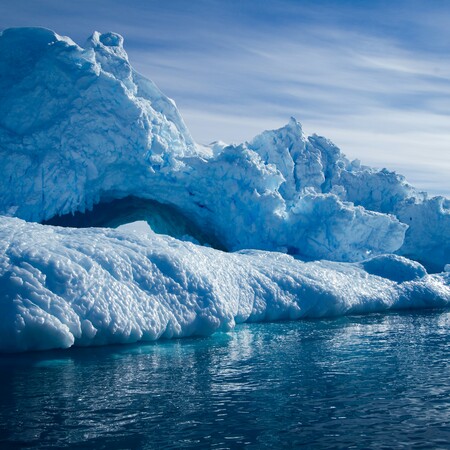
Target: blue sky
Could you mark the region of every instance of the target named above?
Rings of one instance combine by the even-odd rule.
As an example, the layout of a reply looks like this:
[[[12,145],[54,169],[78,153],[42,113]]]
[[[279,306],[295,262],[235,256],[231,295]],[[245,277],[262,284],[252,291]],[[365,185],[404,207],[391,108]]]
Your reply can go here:
[[[263,130],[281,127],[293,115],[301,122],[307,134],[316,133],[330,138],[351,158],[358,158],[367,164],[393,169],[404,174],[414,184],[433,193],[450,194],[450,1],[382,1],[206,0],[194,1],[168,0],[160,1],[146,0],[110,1],[0,0],[0,29],[15,26],[44,26],[71,37],[81,45],[94,30],[120,32],[125,38],[125,46],[136,69],[156,82],[162,90],[176,101],[194,138],[203,144],[217,139],[235,143],[248,139]]]

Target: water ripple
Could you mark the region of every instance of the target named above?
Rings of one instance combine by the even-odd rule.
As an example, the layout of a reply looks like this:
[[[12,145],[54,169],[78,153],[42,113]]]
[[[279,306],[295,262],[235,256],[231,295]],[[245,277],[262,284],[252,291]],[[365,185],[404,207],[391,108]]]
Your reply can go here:
[[[191,339],[121,347],[83,349],[4,357],[0,358],[0,448],[241,448],[448,448],[450,440],[450,365],[448,356],[450,312],[425,313],[393,314],[343,318],[331,320],[242,325],[229,334],[219,334],[210,338]]]

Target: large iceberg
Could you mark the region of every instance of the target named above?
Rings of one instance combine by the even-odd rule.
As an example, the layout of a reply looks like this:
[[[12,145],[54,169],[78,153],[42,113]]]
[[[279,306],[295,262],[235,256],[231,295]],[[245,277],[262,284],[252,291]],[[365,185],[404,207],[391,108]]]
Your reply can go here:
[[[349,161],[333,143],[316,135],[305,137],[300,124],[294,118],[283,128],[266,132],[239,146],[217,142],[205,147],[194,142],[173,101],[131,67],[120,34],[95,32],[83,47],[42,27],[4,30],[0,37],[0,163],[3,172],[0,181],[0,312],[0,351],[16,351],[144,340],[209,333],[229,329],[239,322],[328,316],[390,309],[445,306],[450,302],[450,273],[441,271],[450,260],[450,201],[442,197],[431,198],[413,188],[397,173],[365,167],[358,161]],[[119,225],[143,220],[146,226],[125,227]]]

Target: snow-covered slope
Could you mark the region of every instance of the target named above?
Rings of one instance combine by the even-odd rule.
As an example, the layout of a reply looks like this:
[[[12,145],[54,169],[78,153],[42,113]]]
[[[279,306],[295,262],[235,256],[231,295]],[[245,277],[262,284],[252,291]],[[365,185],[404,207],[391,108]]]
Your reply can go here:
[[[0,216],[1,350],[8,351],[120,342],[207,333],[231,327],[237,321],[313,317],[396,308],[446,305],[449,301],[449,274],[430,276],[420,264],[391,254],[395,252],[423,263],[429,271],[441,272],[450,259],[450,201],[441,197],[429,199],[395,173],[363,166],[357,161],[350,162],[333,143],[319,136],[304,137],[300,124],[293,118],[281,129],[264,132],[251,141],[234,147],[219,143],[205,147],[194,143],[173,101],[164,96],[154,84],[133,70],[123,47],[123,38],[115,33],[94,33],[83,47],[51,31],[39,28],[7,29],[0,34]],[[217,248],[208,248],[157,235],[139,236],[127,229],[62,229],[48,224],[80,226],[115,226],[134,220],[146,220],[155,231]],[[296,258],[278,253],[247,251],[228,254],[218,250],[258,249],[293,254]],[[300,262],[322,259],[342,262]]]
[[[450,303],[450,273],[429,276],[421,265],[395,255],[379,256],[361,263],[313,262],[304,263],[282,253],[255,251],[227,253],[152,233],[142,235],[105,228],[77,229],[46,226],[3,217],[0,221],[0,283],[2,295],[0,303],[0,351],[19,351],[112,343],[124,343],[194,335],[207,335],[219,330],[227,330],[242,322],[330,316],[397,309],[445,306]]]

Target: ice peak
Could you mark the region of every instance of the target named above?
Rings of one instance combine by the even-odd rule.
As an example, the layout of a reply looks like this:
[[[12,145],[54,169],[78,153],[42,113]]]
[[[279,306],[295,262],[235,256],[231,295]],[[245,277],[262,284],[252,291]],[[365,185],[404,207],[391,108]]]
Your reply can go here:
[[[278,143],[284,148],[286,145],[291,147],[294,143],[298,143],[304,147],[305,139],[301,124],[292,115],[289,122],[281,128],[273,130],[267,130],[258,135],[248,143],[249,147],[255,150],[255,148],[260,147],[263,141],[268,141]]]
[[[86,42],[86,48],[92,48],[98,53],[100,53],[106,56],[111,55],[127,61],[128,63],[128,56],[123,46],[124,39],[120,34],[112,32],[101,33],[97,31],[95,31]]]
[[[95,31],[93,34],[93,39],[94,39],[102,44],[107,47],[119,47],[123,48],[123,38],[120,34],[112,32],[109,32],[101,34],[99,32]]]
[[[289,121],[285,126],[284,128],[292,130],[297,132],[301,135],[303,131],[302,130],[302,126],[300,122],[293,116],[291,116]]]

